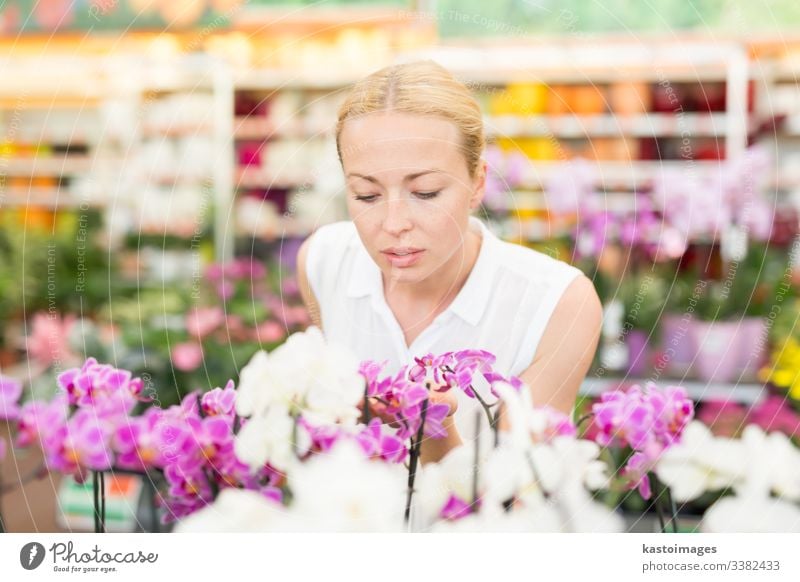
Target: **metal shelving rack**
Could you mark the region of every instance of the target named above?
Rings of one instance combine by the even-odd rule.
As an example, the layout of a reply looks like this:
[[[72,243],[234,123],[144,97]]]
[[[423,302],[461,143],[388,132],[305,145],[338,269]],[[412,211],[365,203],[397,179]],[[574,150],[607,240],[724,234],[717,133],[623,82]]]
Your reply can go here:
[[[0,127],[5,127],[4,135],[32,147],[34,152],[21,157],[12,153],[20,148],[10,141],[0,155],[0,209],[34,207],[44,207],[54,210],[95,207],[105,213],[109,242],[119,238],[121,224],[113,218],[131,210],[130,201],[136,199],[149,178],[131,172],[130,167],[145,141],[197,135],[199,127],[147,127],[144,112],[164,95],[203,93],[210,96],[209,125],[203,129],[215,152],[206,185],[211,191],[212,224],[216,260],[232,257],[233,249],[230,221],[233,176],[232,155],[232,120],[230,115],[233,99],[231,73],[226,65],[210,57],[202,55],[189,57],[157,67],[146,60],[128,57],[51,57],[6,59],[1,65],[8,80],[0,86]],[[37,155],[40,150],[54,145],[85,148],[85,153],[43,156]],[[54,182],[54,186],[12,186],[14,178],[45,178]],[[74,120],[59,132],[49,122],[56,112],[71,114]],[[174,177],[174,184],[184,181],[179,172]]]

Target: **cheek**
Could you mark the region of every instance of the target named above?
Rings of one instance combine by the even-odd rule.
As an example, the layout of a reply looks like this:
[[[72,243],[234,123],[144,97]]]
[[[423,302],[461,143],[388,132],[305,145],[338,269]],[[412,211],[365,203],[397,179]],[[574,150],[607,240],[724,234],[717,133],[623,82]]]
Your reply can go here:
[[[468,203],[462,197],[451,195],[422,203],[420,207],[422,219],[433,228],[442,233],[443,236],[448,237],[458,233],[468,221],[469,213]]]
[[[348,212],[351,219],[357,226],[360,231],[370,231],[380,227],[383,220],[384,210],[377,204],[366,204],[356,201],[348,202]]]

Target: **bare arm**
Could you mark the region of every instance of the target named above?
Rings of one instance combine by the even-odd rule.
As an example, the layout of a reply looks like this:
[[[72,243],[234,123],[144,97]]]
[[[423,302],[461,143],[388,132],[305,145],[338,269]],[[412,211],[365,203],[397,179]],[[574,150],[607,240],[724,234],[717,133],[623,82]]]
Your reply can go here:
[[[571,416],[579,389],[593,360],[599,340],[603,315],[602,306],[591,280],[584,276],[578,276],[568,287],[555,309],[542,336],[532,363],[519,377],[531,388],[533,403],[538,406],[547,405]]]
[[[596,293],[593,283],[585,276],[578,276],[568,287],[551,316],[530,366],[519,377],[531,388],[533,401],[536,406],[548,405],[570,416],[580,387],[592,362],[599,340],[603,314],[602,305]],[[445,424],[449,436],[442,440],[426,439],[422,447],[422,463],[437,462],[451,449],[459,446],[462,442],[451,416]],[[499,427],[503,430],[508,429],[505,414],[500,414]]]
[[[302,299],[314,325],[322,330],[321,318],[319,306],[306,275],[306,262],[310,238],[309,236],[301,245],[298,251],[297,260],[297,276]]]

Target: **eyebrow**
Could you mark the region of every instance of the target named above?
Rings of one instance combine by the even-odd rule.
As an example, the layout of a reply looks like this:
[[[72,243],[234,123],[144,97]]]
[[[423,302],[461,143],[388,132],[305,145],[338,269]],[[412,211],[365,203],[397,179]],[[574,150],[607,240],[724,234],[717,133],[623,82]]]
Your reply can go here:
[[[419,172],[405,176],[403,180],[405,182],[411,181],[419,177],[427,174],[436,173],[442,173],[442,171],[437,169],[432,169]],[[366,180],[372,183],[380,184],[379,180],[373,176],[364,175],[357,173],[352,172],[347,174],[347,178],[354,177],[361,178]]]

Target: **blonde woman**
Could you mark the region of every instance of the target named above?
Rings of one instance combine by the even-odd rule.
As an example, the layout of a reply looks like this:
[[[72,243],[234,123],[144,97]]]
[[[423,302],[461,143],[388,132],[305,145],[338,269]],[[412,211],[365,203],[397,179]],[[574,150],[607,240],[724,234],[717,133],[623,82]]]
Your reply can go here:
[[[500,240],[472,213],[482,204],[487,166],[483,160],[484,136],[481,110],[467,88],[442,67],[429,60],[385,67],[355,84],[339,112],[335,138],[346,181],[347,207],[351,220],[319,227],[300,247],[297,264],[300,288],[313,320],[328,339],[348,345],[360,359],[389,360],[389,374],[421,355],[466,349],[485,349],[497,356],[496,369],[502,374],[519,376],[530,388],[535,405],[548,405],[569,414],[594,355],[601,330],[602,308],[591,281],[574,267],[536,251]],[[475,402],[462,393],[432,394],[450,403],[452,414],[447,420],[448,438],[425,441],[422,448],[423,462],[439,460],[450,449],[475,436]]]

